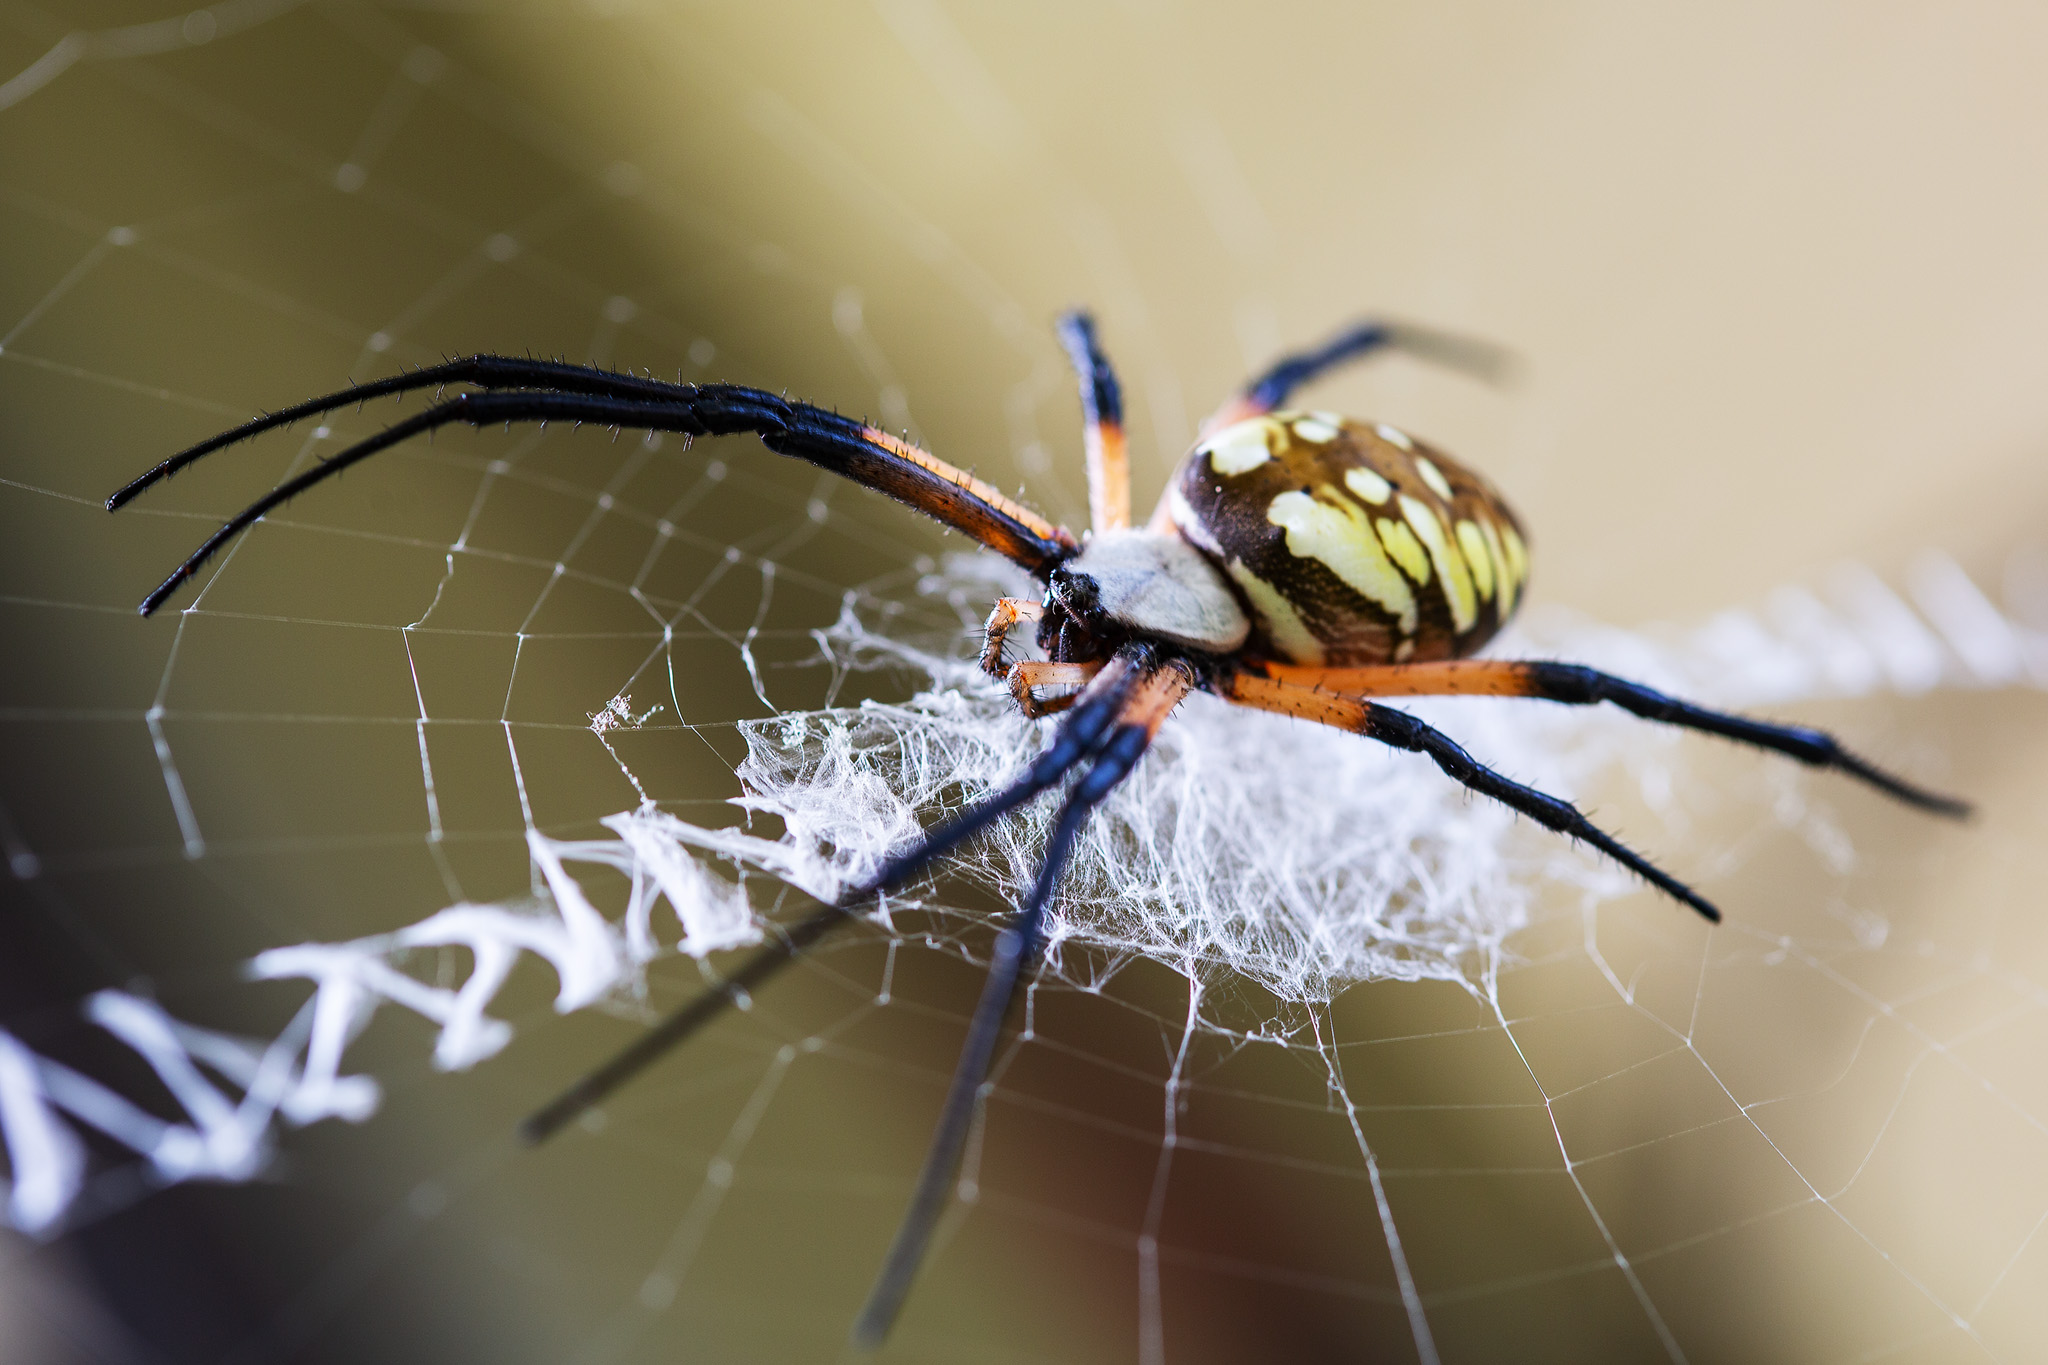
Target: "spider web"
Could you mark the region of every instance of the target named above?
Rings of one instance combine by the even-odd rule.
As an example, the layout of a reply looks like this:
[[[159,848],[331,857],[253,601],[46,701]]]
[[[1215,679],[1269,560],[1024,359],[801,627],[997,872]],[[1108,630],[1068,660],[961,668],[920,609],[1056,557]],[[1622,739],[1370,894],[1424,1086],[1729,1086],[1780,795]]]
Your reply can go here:
[[[234,3],[108,30],[17,7],[0,68],[0,206],[15,267],[0,299],[10,664],[0,830],[13,879],[0,1076],[12,1273],[49,1358],[810,1358],[836,1352],[910,1188],[999,914],[1034,870],[1048,810],[1028,811],[829,945],[554,1145],[529,1153],[509,1141],[515,1120],[806,905],[1017,768],[1039,737],[970,666],[978,619],[1012,580],[880,500],[736,442],[594,432],[454,432],[396,451],[257,527],[170,620],[138,624],[129,604],[228,508],[387,418],[381,405],[227,454],[111,521],[96,502],[145,461],[262,406],[460,348],[539,352],[779,388],[787,384],[1029,479],[1033,501],[1073,521],[1080,503],[1070,386],[1011,248],[955,240],[914,212],[782,87],[692,67],[685,111],[742,156],[664,164],[630,139],[516,93],[513,17]],[[1476,699],[1414,708],[1510,775],[1579,801],[1732,912],[1712,931],[1602,862],[1465,795],[1422,761],[1196,697],[1092,827],[1056,906],[1048,962],[997,1059],[952,1211],[890,1351],[906,1357],[1191,1359],[1371,1354],[1431,1359],[2022,1356],[2037,1342],[2048,1139],[2038,1092],[2042,998],[2023,791],[1960,833],[1775,762],[1602,713]],[[1716,704],[1800,715],[1938,786],[1993,769],[1994,728],[2023,726],[2048,675],[2048,580],[2037,552],[1971,560],[1873,547],[1886,572],[1845,565],[1672,628],[1622,629],[1539,606],[1498,651],[1576,658]],[[1054,163],[1046,193],[1108,315],[1132,328],[1135,425],[1170,460],[1193,408],[1098,205],[980,75],[969,40],[936,9],[892,3],[875,21],[983,136]],[[1228,252],[1270,252],[1273,229],[1202,122],[1173,144]],[[1513,406],[1398,370],[1373,401]],[[1253,360],[1281,334],[1255,291],[1232,314]],[[860,230],[789,227],[803,202],[828,202]],[[611,71],[633,28],[567,65]]]

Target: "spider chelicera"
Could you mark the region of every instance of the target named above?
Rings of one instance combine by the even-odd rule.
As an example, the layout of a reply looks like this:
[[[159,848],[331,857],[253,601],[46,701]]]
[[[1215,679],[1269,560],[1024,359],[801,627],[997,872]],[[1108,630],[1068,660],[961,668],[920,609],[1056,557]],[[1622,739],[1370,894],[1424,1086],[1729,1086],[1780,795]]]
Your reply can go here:
[[[1092,530],[1080,538],[971,475],[881,429],[752,388],[674,383],[557,362],[479,354],[308,401],[247,422],[171,457],[109,498],[110,511],[213,451],[305,417],[409,390],[470,386],[286,481],[221,526],[140,605],[151,615],[226,542],[287,500],[392,445],[442,426],[555,420],[701,436],[754,432],[766,446],[895,497],[1020,565],[1045,586],[1041,600],[999,599],[988,620],[982,665],[1007,683],[1027,716],[1065,712],[1044,749],[1013,782],[891,859],[871,881],[787,928],[735,971],[524,1122],[528,1141],[545,1139],[761,983],[860,907],[1039,794],[1068,781],[1035,884],[1001,935],[911,1204],[853,1334],[862,1345],[879,1344],[898,1314],[951,1188],[1004,1018],[1038,952],[1047,904],[1085,818],[1135,766],[1175,706],[1192,691],[1333,726],[1430,757],[1449,777],[1605,854],[1713,922],[1721,915],[1707,900],[1588,821],[1573,805],[1498,775],[1429,724],[1369,697],[1466,694],[1539,698],[1569,704],[1613,703],[1637,715],[1787,754],[1811,766],[1837,768],[1921,809],[1961,817],[1965,804],[1914,786],[1848,753],[1827,733],[1704,709],[1578,664],[1471,658],[1511,617],[1527,586],[1527,555],[1517,519],[1484,477],[1398,430],[1325,413],[1280,410],[1293,390],[1337,364],[1389,347],[1473,370],[1495,363],[1490,349],[1412,324],[1364,323],[1272,366],[1211,417],[1146,525],[1133,527],[1119,385],[1085,313],[1062,317],[1058,332],[1080,378]],[[1006,661],[1006,635],[1031,622],[1045,659]]]

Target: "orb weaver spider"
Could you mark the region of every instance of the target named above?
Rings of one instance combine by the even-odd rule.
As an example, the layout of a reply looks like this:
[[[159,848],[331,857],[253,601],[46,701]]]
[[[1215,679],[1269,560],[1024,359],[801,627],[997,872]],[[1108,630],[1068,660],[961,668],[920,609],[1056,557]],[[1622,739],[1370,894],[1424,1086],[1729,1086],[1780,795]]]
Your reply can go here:
[[[1529,568],[1519,522],[1487,480],[1461,463],[1390,426],[1281,407],[1296,388],[1344,362],[1388,347],[1481,373],[1499,362],[1489,347],[1409,324],[1365,322],[1270,367],[1211,416],[1145,526],[1133,526],[1119,384],[1086,313],[1060,318],[1059,335],[1079,376],[1092,529],[1080,538],[971,475],[876,427],[748,387],[671,383],[558,362],[479,354],[300,403],[242,424],[169,458],[107,499],[111,511],[211,452],[298,420],[377,397],[458,384],[470,386],[290,479],[227,521],[140,604],[151,615],[227,541],[286,501],[382,450],[445,425],[564,421],[701,436],[753,432],[765,445],[898,499],[1021,566],[1045,586],[1040,600],[999,599],[988,619],[981,661],[1031,717],[1064,712],[1047,745],[1013,782],[895,856],[867,883],[789,927],[724,979],[527,1119],[520,1130],[530,1143],[544,1140],[786,965],[856,910],[1013,810],[1069,779],[1034,885],[999,938],[912,1201],[853,1334],[857,1344],[878,1345],[896,1319],[946,1202],[1003,1021],[1038,951],[1048,902],[1086,817],[1137,764],[1170,714],[1192,690],[1345,730],[1430,758],[1452,779],[1598,850],[1713,922],[1721,916],[1710,902],[1588,821],[1572,804],[1505,778],[1420,719],[1371,697],[1487,694],[1583,705],[1610,702],[1644,718],[1702,731],[1847,773],[1909,804],[1950,817],[1968,814],[1966,804],[1916,787],[1847,752],[1827,733],[1708,710],[1579,664],[1473,659],[1521,603]],[[1007,661],[1006,636],[1030,622],[1046,659]]]

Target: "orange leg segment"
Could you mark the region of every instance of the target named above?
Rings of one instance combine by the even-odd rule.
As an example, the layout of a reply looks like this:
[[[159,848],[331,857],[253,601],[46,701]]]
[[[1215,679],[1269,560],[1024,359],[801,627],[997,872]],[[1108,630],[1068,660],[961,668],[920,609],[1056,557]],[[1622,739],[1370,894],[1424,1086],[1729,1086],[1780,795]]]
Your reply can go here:
[[[1107,357],[1097,341],[1092,317],[1077,311],[1059,319],[1058,333],[1079,379],[1084,419],[1084,436],[1092,528],[1096,532],[1129,527],[1131,520],[1129,461],[1124,429],[1120,386]]]
[[[1456,660],[1439,662],[1343,668],[1324,668],[1275,663],[1265,665],[1265,672],[1272,680],[1319,691],[1354,696],[1479,695],[1520,697],[1542,696],[1532,665],[1520,661]]]
[[[1130,475],[1126,437],[1121,422],[1099,421],[1088,424],[1084,438],[1092,526],[1097,532],[1128,527],[1131,521]]]
[[[1354,696],[1246,672],[1233,676],[1226,685],[1225,695],[1230,701],[1256,709],[1275,712],[1361,734],[1368,731],[1368,703]]]
[[[1174,661],[1142,680],[1131,696],[1119,718],[1120,724],[1142,726],[1148,741],[1157,733],[1171,713],[1193,689],[1195,679],[1186,665]],[[1068,665],[1094,670],[1097,665]]]

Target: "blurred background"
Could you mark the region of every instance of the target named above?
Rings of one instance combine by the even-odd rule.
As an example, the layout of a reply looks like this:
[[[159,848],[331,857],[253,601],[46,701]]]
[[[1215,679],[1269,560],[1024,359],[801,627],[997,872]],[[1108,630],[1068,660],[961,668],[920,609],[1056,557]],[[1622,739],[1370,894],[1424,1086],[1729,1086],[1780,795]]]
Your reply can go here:
[[[267,1039],[305,999],[304,983],[250,983],[240,965],[264,948],[394,931],[452,902],[516,898],[532,883],[525,831],[588,838],[638,794],[701,823],[731,821],[737,720],[825,700],[811,638],[855,588],[942,632],[957,618],[913,589],[952,543],[908,513],[736,441],[652,445],[603,433],[451,432],[387,456],[271,519],[178,611],[143,623],[132,606],[219,518],[334,444],[308,426],[221,457],[114,518],[98,502],[147,463],[258,410],[459,352],[502,350],[758,385],[875,417],[1077,526],[1085,515],[1077,412],[1050,319],[1088,303],[1126,380],[1139,502],[1149,505],[1204,414],[1250,369],[1367,311],[1416,318],[1512,346],[1524,373],[1503,392],[1393,358],[1331,379],[1314,405],[1395,420],[1487,470],[1534,530],[1536,602],[1638,630],[1689,627],[1855,560],[1892,582],[1939,549],[2026,625],[2047,630],[2048,13],[2033,5],[1226,5],[698,4],[226,4],[192,12],[106,1],[0,5],[0,835],[8,855],[0,1022],[28,1045],[173,1116],[145,1066],[79,1018],[91,990],[151,993],[181,1020]],[[1159,1239],[1158,1300],[1137,1270],[1185,987],[1141,963],[1101,995],[1053,993],[989,1108],[975,1206],[953,1224],[885,1354],[902,1360],[1587,1359],[1932,1361],[2037,1358],[2048,1345],[2048,948],[2041,930],[2048,702],[2021,686],[1796,707],[1983,811],[1952,828],[1825,782],[1804,789],[1849,837],[1832,857],[1777,827],[1758,760],[1695,743],[1697,786],[1731,795],[1670,830],[1616,796],[1607,806],[1732,912],[1713,934],[1646,894],[1585,915],[1561,892],[1516,943],[1498,1018],[1455,984],[1360,986],[1326,1014],[1345,1063],[1341,1091],[1279,1048],[1205,1051]],[[386,1092],[375,1120],[291,1131],[260,1181],[153,1191],[104,1179],[75,1231],[0,1244],[0,1360],[833,1359],[909,1189],[979,975],[955,957],[867,937],[825,955],[554,1147],[522,1153],[507,1138],[518,1116],[633,1033],[635,1006],[555,1018],[550,975],[528,961],[495,1007],[518,1040],[475,1071],[436,1073],[424,1022],[388,1009],[348,1053]],[[586,724],[629,680],[676,709],[605,749]],[[689,996],[693,964],[654,968],[646,1010]],[[1383,1194],[1414,1279],[1405,1298],[1381,1219]],[[682,613],[667,647],[635,593]],[[375,429],[377,408],[332,418],[336,438]]]

